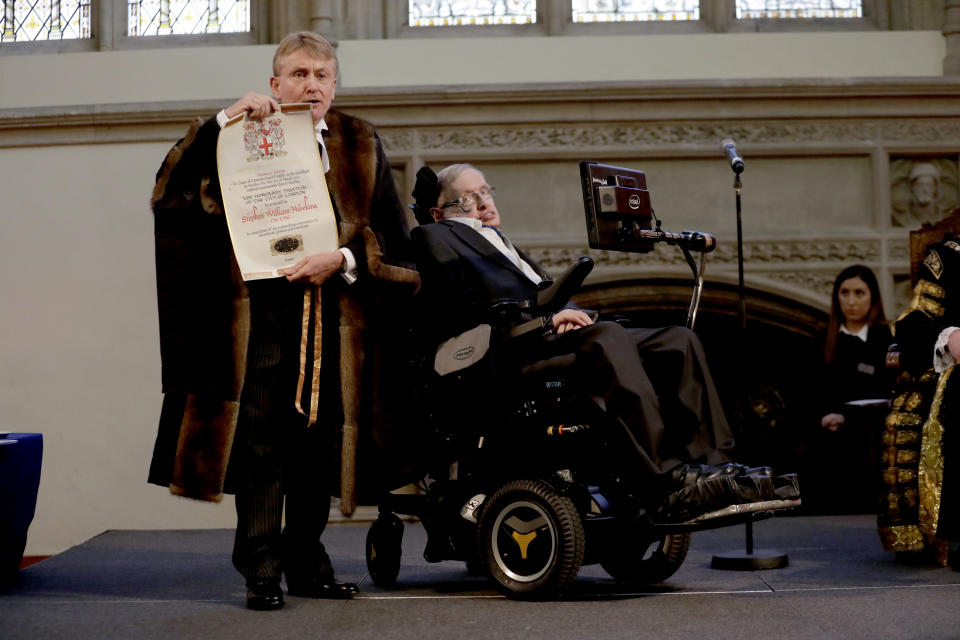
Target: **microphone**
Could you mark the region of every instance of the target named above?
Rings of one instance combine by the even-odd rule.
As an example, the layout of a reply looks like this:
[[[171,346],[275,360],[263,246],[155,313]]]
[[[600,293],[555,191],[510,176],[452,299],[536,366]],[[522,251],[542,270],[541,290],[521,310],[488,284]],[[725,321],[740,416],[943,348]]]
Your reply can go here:
[[[716,238],[712,234],[696,231],[685,230],[680,233],[681,244],[685,244],[688,248],[705,253],[713,252],[717,245]]]
[[[721,150],[727,158],[734,173],[739,174],[744,171],[744,163],[742,158],[738,155],[734,141],[730,138],[726,138],[721,143]]]

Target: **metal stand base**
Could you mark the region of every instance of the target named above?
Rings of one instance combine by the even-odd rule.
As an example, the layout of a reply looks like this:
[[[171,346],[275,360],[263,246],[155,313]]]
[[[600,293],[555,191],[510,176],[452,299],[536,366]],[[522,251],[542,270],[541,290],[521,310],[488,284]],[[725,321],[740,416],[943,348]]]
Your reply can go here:
[[[736,570],[745,571],[752,570],[775,569],[786,567],[789,563],[788,555],[783,552],[772,550],[762,550],[755,553],[732,553],[712,556],[711,568],[722,570]]]
[[[745,552],[741,553],[731,553],[712,556],[711,568],[723,570],[754,570],[782,568],[788,566],[789,561],[786,552],[767,550],[763,552],[756,552],[754,548],[753,521],[749,519],[745,524],[746,543]]]

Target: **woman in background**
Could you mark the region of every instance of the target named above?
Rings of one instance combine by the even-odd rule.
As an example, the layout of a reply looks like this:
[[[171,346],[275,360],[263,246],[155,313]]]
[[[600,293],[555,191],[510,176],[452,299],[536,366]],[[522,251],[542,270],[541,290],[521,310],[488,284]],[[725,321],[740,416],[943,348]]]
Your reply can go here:
[[[880,485],[879,456],[882,421],[887,407],[879,402],[888,399],[891,385],[885,370],[886,353],[892,338],[885,316],[876,276],[867,266],[854,265],[842,270],[834,281],[830,318],[824,338],[822,373],[815,382],[814,400],[819,426],[811,439],[809,480],[805,492],[812,510],[820,512],[872,512],[876,510]],[[861,404],[849,404],[855,401],[865,401]]]

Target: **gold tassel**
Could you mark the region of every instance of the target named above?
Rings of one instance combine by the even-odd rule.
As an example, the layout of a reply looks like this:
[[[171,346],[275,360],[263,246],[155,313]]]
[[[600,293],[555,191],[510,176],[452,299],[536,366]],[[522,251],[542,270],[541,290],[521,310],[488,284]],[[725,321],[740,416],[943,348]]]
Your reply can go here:
[[[297,411],[302,415],[307,415],[300,404],[306,375],[306,360],[309,331],[311,317],[310,313],[311,305],[314,305],[314,340],[313,359],[311,377],[311,391],[309,411],[308,426],[315,424],[318,412],[321,358],[322,354],[322,308],[320,287],[305,287],[301,332],[300,365],[295,404]]]

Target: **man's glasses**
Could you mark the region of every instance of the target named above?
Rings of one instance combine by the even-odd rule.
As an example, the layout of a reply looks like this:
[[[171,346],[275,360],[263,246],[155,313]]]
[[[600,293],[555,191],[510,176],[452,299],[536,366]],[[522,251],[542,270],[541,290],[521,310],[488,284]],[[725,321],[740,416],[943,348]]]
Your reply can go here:
[[[461,195],[458,199],[444,203],[439,207],[442,209],[455,205],[464,213],[471,213],[479,201],[480,197],[492,200],[495,190],[494,186],[486,186],[474,192],[471,192]]]

